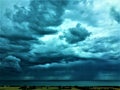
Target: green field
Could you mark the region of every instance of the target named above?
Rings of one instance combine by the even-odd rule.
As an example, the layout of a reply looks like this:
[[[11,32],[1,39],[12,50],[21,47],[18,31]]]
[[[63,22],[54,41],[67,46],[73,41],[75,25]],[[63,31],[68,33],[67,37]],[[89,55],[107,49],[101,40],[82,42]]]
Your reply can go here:
[[[120,90],[120,87],[77,87],[79,86],[75,87],[70,87],[72,86],[66,87],[59,87],[61,86],[57,87],[58,86],[54,87],[45,87],[47,86],[39,87],[17,87],[3,86],[5,87],[0,87],[0,90]]]

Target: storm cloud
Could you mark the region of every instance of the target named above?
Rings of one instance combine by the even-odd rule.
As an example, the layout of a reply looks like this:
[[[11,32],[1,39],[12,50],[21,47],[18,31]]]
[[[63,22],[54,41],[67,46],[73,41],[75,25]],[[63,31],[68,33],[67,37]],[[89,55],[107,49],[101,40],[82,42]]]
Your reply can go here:
[[[77,24],[75,28],[70,28],[67,34],[66,32],[65,35],[66,41],[68,41],[70,43],[77,43],[77,42],[85,40],[90,34],[86,29],[80,26],[80,24]]]
[[[120,32],[120,13],[119,0],[74,0],[76,1],[68,0],[22,0],[20,1],[16,0],[12,0],[16,2],[9,2],[9,0],[1,1],[4,5],[0,6],[0,11],[3,11],[0,15],[0,31],[0,80],[6,79],[5,80],[9,79],[30,80],[120,80],[120,37],[119,38]],[[11,9],[6,4],[6,2],[10,3]]]

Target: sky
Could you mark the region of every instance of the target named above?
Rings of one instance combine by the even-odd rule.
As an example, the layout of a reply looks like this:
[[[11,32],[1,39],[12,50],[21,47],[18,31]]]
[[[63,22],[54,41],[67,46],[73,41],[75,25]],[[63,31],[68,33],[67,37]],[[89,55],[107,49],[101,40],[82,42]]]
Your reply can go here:
[[[19,80],[120,80],[120,4],[119,6],[120,0],[0,0],[0,60],[0,80],[14,80],[12,79]]]

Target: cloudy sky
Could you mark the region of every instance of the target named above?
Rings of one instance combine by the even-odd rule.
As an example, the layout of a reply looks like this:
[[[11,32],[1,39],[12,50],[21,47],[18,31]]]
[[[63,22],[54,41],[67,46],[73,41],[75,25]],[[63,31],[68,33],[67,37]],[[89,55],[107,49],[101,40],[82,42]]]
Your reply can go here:
[[[0,60],[0,79],[6,79],[39,80],[120,80],[120,4],[119,6],[120,0],[0,0]]]

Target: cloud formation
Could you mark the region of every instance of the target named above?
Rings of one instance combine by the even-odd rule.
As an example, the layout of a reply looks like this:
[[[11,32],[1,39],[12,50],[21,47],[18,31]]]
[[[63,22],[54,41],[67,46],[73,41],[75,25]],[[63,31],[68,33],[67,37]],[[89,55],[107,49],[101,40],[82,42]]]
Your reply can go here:
[[[116,11],[115,8],[111,8],[111,14],[114,20],[115,19],[119,24],[120,22],[120,15],[119,11]]]
[[[120,52],[119,48],[120,44],[120,40],[119,36],[120,32],[119,27],[120,29],[119,21],[120,23],[120,8],[118,4],[119,0],[114,0],[114,3],[109,0],[74,0],[76,1],[68,0],[30,0],[24,1],[25,0],[17,2],[14,6],[12,2],[9,2],[12,7],[6,10],[1,8],[3,12],[0,16],[3,18],[0,21],[0,79],[23,79],[28,80],[32,79],[37,80],[120,80]],[[27,1],[27,5],[23,4]],[[104,7],[107,5],[106,9]],[[7,1],[3,3],[7,3]]]
[[[20,64],[19,66],[20,59],[13,56],[8,56],[6,57],[2,60],[1,65],[3,68],[10,68],[8,69],[12,68],[17,70],[18,71],[22,70],[21,69]]]
[[[77,24],[75,28],[70,28],[68,32],[64,34],[66,35],[64,37],[66,38],[66,42],[67,41],[70,43],[76,43],[80,41],[82,41],[86,39],[86,36],[87,38],[90,34],[86,29],[81,27],[80,24]]]
[[[16,10],[17,9],[15,14],[13,14],[12,19],[13,21],[18,23],[20,24],[26,22],[28,25],[29,30],[31,30],[39,34],[40,35],[49,34],[53,34],[57,32],[56,30],[47,29],[47,27],[52,26],[57,26],[61,24],[62,22],[62,16],[64,13],[64,9],[68,2],[67,0],[63,0],[57,1],[51,0],[47,1],[49,0],[44,1],[40,0],[32,0],[30,3],[28,8],[15,6]]]

